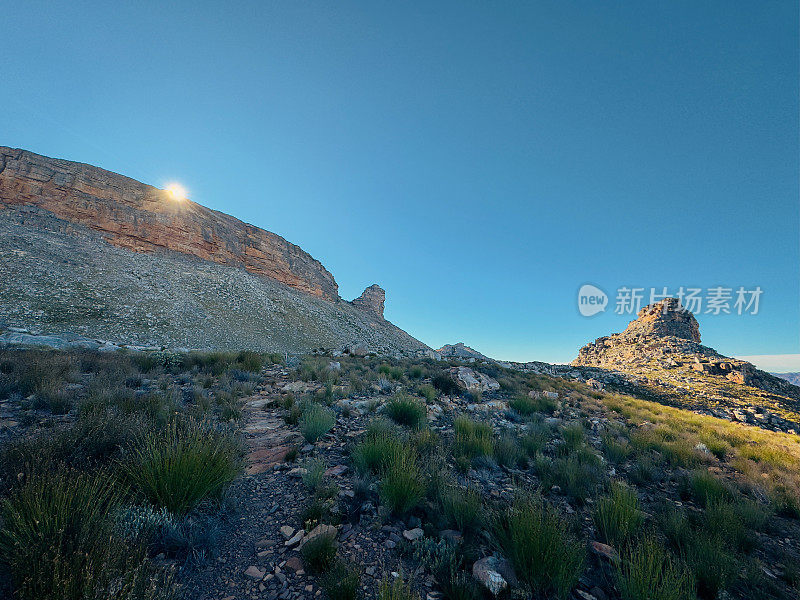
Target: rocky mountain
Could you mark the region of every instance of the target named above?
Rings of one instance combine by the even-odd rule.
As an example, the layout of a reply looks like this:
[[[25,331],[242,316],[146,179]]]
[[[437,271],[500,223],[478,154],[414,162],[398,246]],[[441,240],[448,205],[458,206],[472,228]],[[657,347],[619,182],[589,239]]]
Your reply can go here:
[[[772,375],[785,380],[794,385],[800,387],[800,372],[789,372],[787,373],[772,373]]]
[[[484,360],[488,361],[492,360],[476,350],[466,345],[462,341],[455,344],[448,344],[443,346],[437,350],[441,357],[447,359],[455,358],[456,359],[467,359]]]
[[[685,407],[702,408],[718,416],[729,416],[739,420],[771,424],[784,429],[800,425],[800,388],[757,368],[749,362],[727,357],[700,343],[699,325],[693,314],[685,310],[674,297],[644,307],[623,332],[601,337],[581,348],[576,359],[569,364],[576,368],[598,368],[596,379],[629,383],[639,387],[642,392]]]
[[[56,334],[64,332],[130,344],[193,348],[249,348],[274,351],[303,352],[318,348],[340,349],[351,345],[387,353],[413,353],[430,349],[383,318],[385,292],[374,284],[352,303],[341,300],[333,274],[306,252],[277,235],[185,199],[175,199],[165,191],[93,166],[45,157],[23,150],[0,147],[0,325]]]

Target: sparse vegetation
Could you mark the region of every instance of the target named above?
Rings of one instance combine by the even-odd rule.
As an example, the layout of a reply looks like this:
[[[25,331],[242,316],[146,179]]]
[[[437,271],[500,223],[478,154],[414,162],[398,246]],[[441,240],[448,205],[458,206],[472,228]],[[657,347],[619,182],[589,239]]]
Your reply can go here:
[[[335,417],[333,413],[329,408],[317,403],[312,403],[303,410],[299,422],[299,427],[302,434],[308,442],[313,443],[317,441],[331,430],[335,423]]]
[[[418,461],[413,449],[406,446],[398,446],[392,450],[386,462],[381,480],[381,498],[394,514],[403,515],[416,506],[419,501],[424,497],[425,487],[421,472],[419,468]]]
[[[401,425],[409,427],[418,427],[425,421],[426,413],[426,408],[420,401],[408,397],[403,394],[396,394],[385,406],[385,413],[395,422]]]
[[[594,522],[601,541],[619,548],[625,544],[639,531],[644,519],[639,507],[639,502],[634,490],[615,481],[611,487],[609,495],[598,500],[594,514]]]
[[[498,547],[511,562],[519,578],[526,582],[537,595],[549,594],[559,598],[566,598],[580,576],[585,556],[584,544],[572,534],[570,524],[559,514],[539,497],[529,498],[516,498],[512,506],[500,513],[495,519],[493,527],[493,536]]]
[[[617,585],[623,600],[691,600],[693,596],[693,583],[690,575],[680,561],[664,550],[661,544],[649,534],[624,554],[617,568]]]
[[[240,470],[239,445],[231,433],[220,429],[210,424],[192,419],[174,419],[166,428],[145,433],[129,458],[123,461],[122,465],[125,475],[135,489],[141,492],[148,501],[175,514],[186,514],[206,498],[217,498]]]

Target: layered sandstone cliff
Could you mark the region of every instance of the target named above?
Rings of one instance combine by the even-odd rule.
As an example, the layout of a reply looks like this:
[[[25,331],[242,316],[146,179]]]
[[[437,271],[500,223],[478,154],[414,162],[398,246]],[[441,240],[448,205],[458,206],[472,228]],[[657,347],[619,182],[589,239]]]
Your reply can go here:
[[[165,191],[90,165],[45,157],[27,151],[0,146],[0,210],[28,206],[38,207],[65,221],[90,228],[101,233],[106,242],[137,252],[169,250],[216,263],[243,268],[250,273],[271,278],[298,290],[329,300],[338,300],[338,287],[333,277],[322,264],[300,248],[277,235],[187,200],[175,200]]]

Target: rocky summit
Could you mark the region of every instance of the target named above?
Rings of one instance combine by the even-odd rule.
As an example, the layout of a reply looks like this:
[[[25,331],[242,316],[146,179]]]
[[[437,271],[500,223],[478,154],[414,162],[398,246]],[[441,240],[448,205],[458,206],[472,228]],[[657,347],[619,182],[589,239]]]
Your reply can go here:
[[[375,284],[352,303],[341,301],[333,274],[305,251],[277,235],[138,181],[90,165],[44,157],[24,150],[0,147],[0,290],[0,328],[26,329],[33,333],[82,335],[122,344],[187,348],[246,348],[269,351],[304,352],[319,348],[338,349],[357,346],[365,350],[394,354],[408,354],[429,348],[383,318],[385,292]]]
[[[677,298],[667,298],[643,308],[623,332],[601,337],[581,348],[576,359],[570,363],[572,367],[594,367],[602,370],[595,376],[610,382],[622,380],[640,387],[642,391],[658,398],[694,408],[702,407],[713,414],[750,422],[765,423],[784,429],[797,429],[800,422],[800,388],[780,378],[758,369],[749,362],[727,357],[700,343],[699,325],[693,314],[682,307]]]
[[[459,342],[455,344],[447,344],[438,349],[437,351],[442,358],[468,359],[481,360],[490,360],[486,356],[462,342]]]
[[[381,319],[385,318],[384,317],[385,292],[378,284],[373,284],[365,289],[361,296],[353,300],[352,304]]]

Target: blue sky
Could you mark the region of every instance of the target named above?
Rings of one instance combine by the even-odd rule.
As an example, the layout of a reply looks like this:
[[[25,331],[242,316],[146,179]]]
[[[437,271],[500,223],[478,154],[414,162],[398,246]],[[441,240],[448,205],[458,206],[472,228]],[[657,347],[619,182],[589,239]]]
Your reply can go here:
[[[618,287],[728,287],[763,288],[758,315],[698,315],[704,342],[729,355],[783,355],[800,353],[800,208],[798,184],[798,10],[796,2],[430,2],[64,3],[24,3],[5,13],[0,29],[6,52],[1,78],[0,144],[98,165],[158,186],[178,180],[196,201],[275,232],[309,251],[334,274],[347,300],[375,281],[387,289],[386,317],[433,347],[461,340],[494,357],[521,360],[569,361],[586,341],[622,329],[633,316],[606,311],[588,319],[577,312],[577,289],[588,281],[614,296]]]

